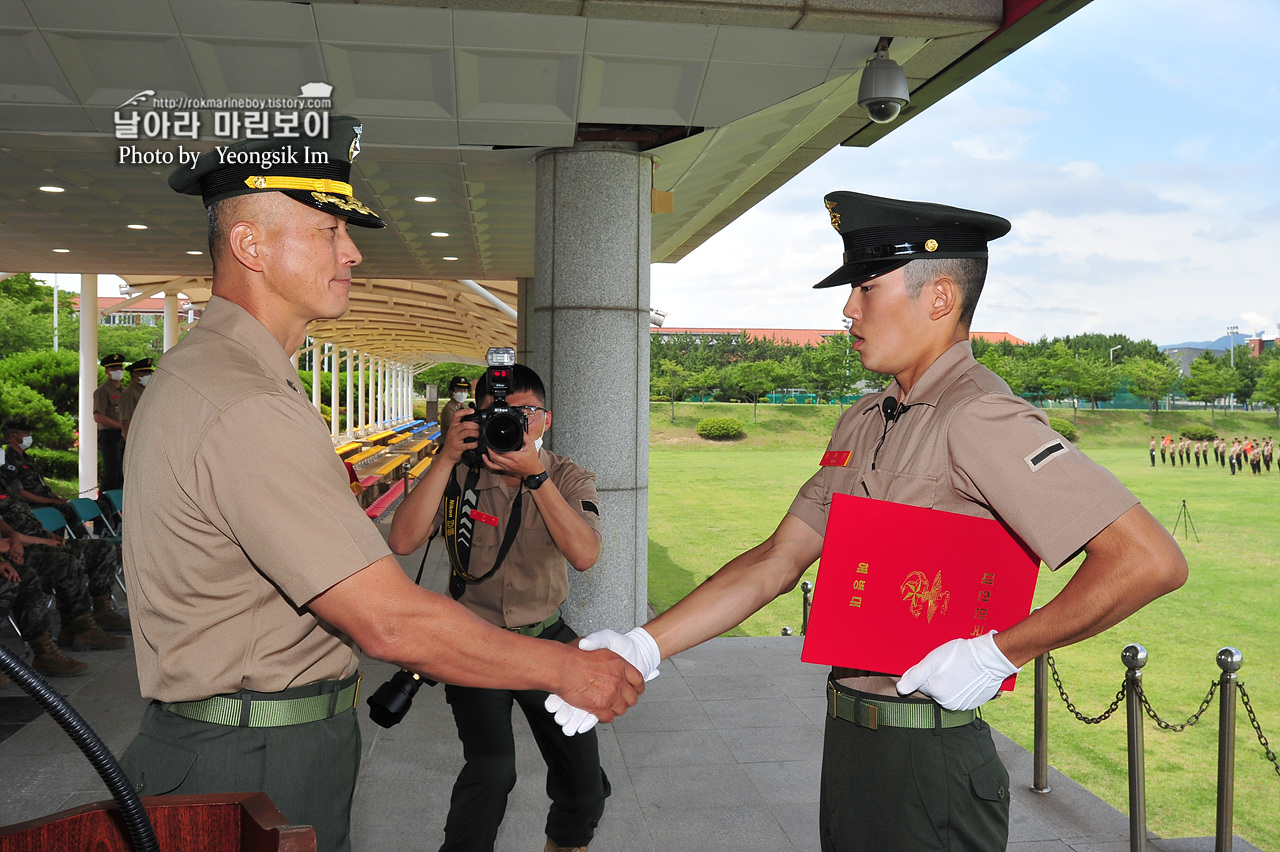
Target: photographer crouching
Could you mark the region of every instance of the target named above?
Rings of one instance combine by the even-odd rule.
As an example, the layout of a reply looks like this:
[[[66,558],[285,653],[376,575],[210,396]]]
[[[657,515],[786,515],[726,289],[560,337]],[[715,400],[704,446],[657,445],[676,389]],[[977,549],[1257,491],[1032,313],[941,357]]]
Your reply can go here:
[[[602,548],[595,476],[569,459],[542,449],[542,437],[552,422],[542,381],[533,370],[514,362],[514,350],[490,350],[489,369],[475,387],[479,411],[458,410],[437,459],[395,513],[389,544],[396,554],[409,554],[442,529],[451,565],[450,593],[476,615],[498,626],[533,637],[567,643],[578,638],[557,611],[568,595],[567,562],[581,572],[595,564]],[[513,701],[521,707],[548,766],[547,791],[552,801],[546,824],[546,850],[586,850],[601,816],[611,787],[600,765],[595,730],[567,738],[544,707],[547,692],[471,688],[447,685],[446,698],[453,711],[466,762],[453,788],[442,850],[492,850],[516,775],[511,713]]]

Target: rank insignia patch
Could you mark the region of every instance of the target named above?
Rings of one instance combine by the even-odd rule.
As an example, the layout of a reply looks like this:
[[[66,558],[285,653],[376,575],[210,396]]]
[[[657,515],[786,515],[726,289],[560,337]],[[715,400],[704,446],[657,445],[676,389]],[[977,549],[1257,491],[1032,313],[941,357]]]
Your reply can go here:
[[[848,466],[852,458],[852,451],[826,451],[822,457],[820,462],[820,466],[825,467],[831,466],[844,467]]]

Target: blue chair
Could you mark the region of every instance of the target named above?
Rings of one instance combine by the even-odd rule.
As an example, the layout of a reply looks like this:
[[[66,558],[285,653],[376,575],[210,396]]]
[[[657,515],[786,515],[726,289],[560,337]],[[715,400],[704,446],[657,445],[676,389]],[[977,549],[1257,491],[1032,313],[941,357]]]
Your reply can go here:
[[[121,544],[121,538],[102,513],[101,508],[96,501],[89,498],[75,498],[68,502],[82,524],[86,525],[87,530],[89,522],[94,522],[94,532],[89,533],[95,538],[111,541],[116,544]],[[98,522],[110,533],[106,535],[101,534],[98,526]]]
[[[41,524],[44,530],[50,533],[70,537],[74,537],[71,533],[61,512],[50,506],[38,506],[31,509],[33,515]]]

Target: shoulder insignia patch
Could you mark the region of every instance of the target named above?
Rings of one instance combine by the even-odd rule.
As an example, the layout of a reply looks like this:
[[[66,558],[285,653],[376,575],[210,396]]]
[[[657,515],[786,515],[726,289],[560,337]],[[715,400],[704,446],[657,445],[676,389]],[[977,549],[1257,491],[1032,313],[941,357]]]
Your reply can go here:
[[[1058,438],[1050,441],[1025,457],[1024,459],[1033,473],[1068,450],[1062,439]]]
[[[598,517],[601,515],[598,507],[593,501],[587,500],[580,500],[582,511],[594,514]]]
[[[832,466],[843,467],[847,467],[852,458],[852,451],[827,451],[823,455],[820,461],[820,466],[825,467]]]

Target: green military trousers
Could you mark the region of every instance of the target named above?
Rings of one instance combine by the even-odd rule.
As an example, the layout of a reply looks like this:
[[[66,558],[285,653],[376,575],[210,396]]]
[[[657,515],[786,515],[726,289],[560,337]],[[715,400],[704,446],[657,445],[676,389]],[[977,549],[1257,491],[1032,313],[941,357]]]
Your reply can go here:
[[[317,852],[350,852],[350,809],[360,762],[360,737],[355,709],[349,708],[321,721],[275,727],[241,727],[193,720],[174,714],[154,700],[145,710],[139,733],[120,758],[122,768],[140,795],[147,796],[264,791],[290,823],[312,825],[316,832]],[[322,694],[333,684],[320,683],[288,689],[273,696],[296,698]]]
[[[989,727],[981,718],[961,727],[944,729],[868,728],[843,719],[827,717],[824,746],[820,810],[820,833],[823,852],[921,852],[938,849],[947,852],[993,852],[1006,849],[1009,818],[1009,776],[996,752]]]

